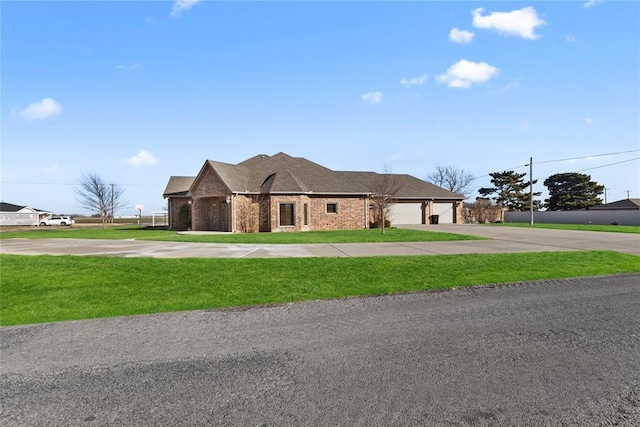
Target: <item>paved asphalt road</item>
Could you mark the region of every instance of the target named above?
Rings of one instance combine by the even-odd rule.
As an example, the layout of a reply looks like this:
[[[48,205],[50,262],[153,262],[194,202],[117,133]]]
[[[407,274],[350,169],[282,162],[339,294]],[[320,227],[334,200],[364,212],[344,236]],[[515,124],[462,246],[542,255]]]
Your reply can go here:
[[[510,227],[498,227],[478,225],[441,225],[429,226],[419,225],[406,227],[487,237],[493,240],[458,241],[442,242],[382,243],[308,244],[303,245],[281,244],[211,244],[176,242],[160,242],[129,240],[65,239],[4,239],[0,245],[0,253],[28,255],[50,254],[93,255],[107,256],[172,258],[189,257],[261,257],[336,257],[426,255],[469,253],[489,253],[588,250],[610,250],[640,255],[640,237],[636,234],[597,232]]]
[[[623,276],[562,280],[380,297],[322,301],[238,310],[204,311],[1,328],[0,424],[4,426],[92,426],[239,425],[246,426],[533,425],[640,425],[640,274]]]

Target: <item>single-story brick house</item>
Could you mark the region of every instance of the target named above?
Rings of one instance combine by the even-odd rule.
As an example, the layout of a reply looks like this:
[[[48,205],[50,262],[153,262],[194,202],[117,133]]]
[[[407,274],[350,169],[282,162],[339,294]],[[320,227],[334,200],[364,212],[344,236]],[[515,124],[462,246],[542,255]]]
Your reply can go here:
[[[372,219],[371,206],[372,184],[380,175],[374,172],[334,171],[300,157],[292,157],[282,152],[272,156],[258,155],[235,165],[211,160],[206,161],[197,176],[171,176],[163,195],[168,200],[169,228],[177,230],[190,227],[194,230],[203,230],[237,232],[275,231],[299,231],[368,228]],[[462,223],[462,203],[464,196],[444,189],[409,175],[393,174],[393,179],[398,188],[392,203],[389,218],[392,224],[429,224],[437,214],[439,223]]]

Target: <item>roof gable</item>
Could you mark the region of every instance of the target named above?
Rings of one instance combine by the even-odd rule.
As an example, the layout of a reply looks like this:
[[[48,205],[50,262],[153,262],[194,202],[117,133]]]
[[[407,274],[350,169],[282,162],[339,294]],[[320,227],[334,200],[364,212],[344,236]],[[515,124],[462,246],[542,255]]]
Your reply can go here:
[[[185,196],[189,190],[195,179],[195,177],[189,176],[171,176],[163,194],[164,198],[171,196],[177,197],[178,196]]]

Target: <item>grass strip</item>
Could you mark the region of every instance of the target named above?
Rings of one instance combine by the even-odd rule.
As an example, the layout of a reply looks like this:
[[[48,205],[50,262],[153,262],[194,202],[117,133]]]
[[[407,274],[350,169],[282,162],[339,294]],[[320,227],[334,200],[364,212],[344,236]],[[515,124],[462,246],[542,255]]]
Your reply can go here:
[[[110,228],[86,228],[44,227],[32,228],[27,231],[4,232],[0,233],[0,239],[17,238],[73,238],[96,239],[113,239],[117,240],[130,239],[164,241],[211,243],[230,243],[234,244],[249,243],[276,244],[340,243],[389,242],[416,242],[466,240],[478,240],[482,238],[472,236],[449,233],[394,228],[386,229],[383,235],[379,229],[340,230],[301,232],[263,233],[233,233],[198,235],[179,235],[174,231],[141,228],[136,226],[122,226]]]
[[[320,299],[387,294],[475,285],[571,277],[640,272],[640,257],[609,251],[506,254],[487,254],[399,257],[347,258],[227,259],[176,259],[1,255],[0,325],[12,325],[202,309],[256,305]]]
[[[528,223],[501,223],[497,224],[487,224],[485,225],[498,226],[518,227],[525,228],[561,229],[566,230],[588,231],[607,232],[627,233],[636,234],[640,234],[640,226],[604,225],[582,224],[558,224],[536,223],[532,226]]]

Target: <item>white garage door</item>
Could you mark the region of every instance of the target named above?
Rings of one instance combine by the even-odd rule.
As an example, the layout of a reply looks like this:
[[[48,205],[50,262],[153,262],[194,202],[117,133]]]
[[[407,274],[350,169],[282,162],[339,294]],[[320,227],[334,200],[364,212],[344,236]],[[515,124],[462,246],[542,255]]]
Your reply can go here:
[[[433,205],[433,209],[432,214],[440,216],[438,220],[440,224],[452,224],[453,222],[454,212],[453,207],[453,203],[449,202],[450,203],[439,203],[435,202]]]
[[[391,205],[390,218],[392,225],[401,224],[422,224],[422,203],[397,203]]]

